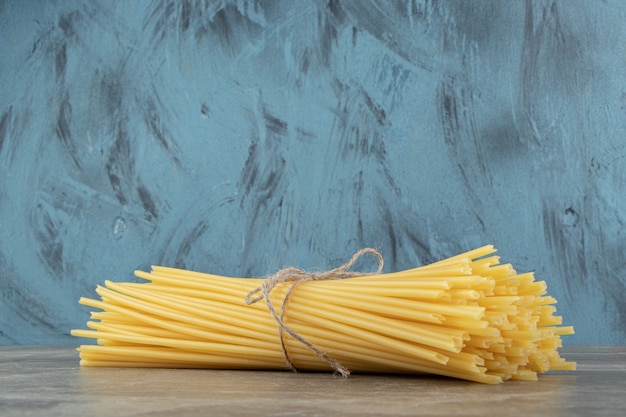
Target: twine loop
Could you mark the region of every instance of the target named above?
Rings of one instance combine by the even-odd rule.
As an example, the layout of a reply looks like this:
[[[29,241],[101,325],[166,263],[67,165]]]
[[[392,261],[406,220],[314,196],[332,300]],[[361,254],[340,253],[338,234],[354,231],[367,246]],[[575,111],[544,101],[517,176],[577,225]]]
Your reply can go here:
[[[288,267],[280,270],[263,281],[262,285],[249,292],[245,299],[247,305],[253,304],[264,299],[270,313],[278,324],[279,333],[282,351],[287,364],[292,371],[298,372],[287,351],[284,340],[284,333],[286,333],[307,347],[319,357],[326,361],[338,373],[344,377],[349,377],[350,371],[337,361],[331,358],[284,323],[284,317],[287,303],[297,285],[309,281],[331,280],[377,274],[381,274],[384,264],[383,256],[376,250],[371,248],[363,248],[355,253],[349,261],[337,268],[321,272],[307,272],[295,267]],[[376,272],[368,273],[347,270],[364,254],[371,254],[377,258],[379,265]],[[270,293],[278,284],[293,283],[284,297],[279,313],[277,313],[270,299]]]

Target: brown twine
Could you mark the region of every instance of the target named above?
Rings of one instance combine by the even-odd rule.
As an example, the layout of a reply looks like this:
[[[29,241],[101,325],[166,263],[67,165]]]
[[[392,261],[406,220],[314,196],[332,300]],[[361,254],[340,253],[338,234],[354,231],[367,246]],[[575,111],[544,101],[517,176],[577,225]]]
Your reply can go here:
[[[355,253],[349,261],[337,268],[322,272],[310,273],[294,267],[288,267],[281,270],[264,280],[262,285],[248,293],[245,300],[246,304],[250,305],[264,299],[270,313],[278,324],[281,346],[285,360],[292,371],[298,372],[287,351],[284,340],[284,333],[288,334],[311,350],[318,356],[330,364],[333,369],[344,377],[349,376],[350,371],[337,361],[331,358],[284,323],[284,317],[287,303],[297,285],[309,281],[332,280],[376,274],[381,273],[384,265],[383,256],[376,250],[371,248],[363,248]],[[373,273],[347,271],[356,261],[361,256],[369,253],[376,257],[379,263],[377,271]],[[283,300],[279,314],[277,314],[270,299],[270,293],[278,284],[293,282]]]

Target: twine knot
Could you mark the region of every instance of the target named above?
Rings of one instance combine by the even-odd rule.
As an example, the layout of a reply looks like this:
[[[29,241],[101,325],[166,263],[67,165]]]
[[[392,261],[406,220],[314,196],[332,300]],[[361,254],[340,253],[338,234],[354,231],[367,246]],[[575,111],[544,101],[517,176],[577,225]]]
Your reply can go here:
[[[310,273],[294,267],[288,267],[280,270],[263,281],[262,285],[248,293],[245,299],[246,304],[250,305],[264,299],[270,313],[276,321],[278,325],[281,346],[285,360],[292,371],[298,372],[287,351],[284,340],[284,333],[288,334],[311,350],[319,357],[326,361],[338,373],[344,377],[349,377],[350,371],[337,361],[331,358],[284,323],[284,317],[287,303],[296,286],[304,282],[311,281],[330,280],[369,275],[381,273],[384,265],[383,257],[377,250],[370,248],[363,248],[355,253],[349,261],[337,268],[326,271]],[[379,264],[377,271],[372,273],[357,272],[348,270],[356,261],[361,256],[369,253],[376,257]],[[270,293],[278,284],[293,282],[284,298],[279,313],[277,313],[270,299]]]

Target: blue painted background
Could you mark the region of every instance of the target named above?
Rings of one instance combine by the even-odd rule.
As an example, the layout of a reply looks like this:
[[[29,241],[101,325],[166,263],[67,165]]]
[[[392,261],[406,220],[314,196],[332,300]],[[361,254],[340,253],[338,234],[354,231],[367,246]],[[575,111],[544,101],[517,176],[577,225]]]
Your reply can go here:
[[[534,270],[559,300],[559,312],[578,332],[565,343],[626,343],[626,210],[626,3],[620,0],[520,1],[246,1],[36,1],[0,0],[0,344],[73,344],[69,329],[83,327],[89,312],[76,303],[106,279],[130,280],[134,269],[160,264],[238,276],[264,276],[290,264],[305,268],[335,268],[362,246],[378,247],[386,258],[386,272],[413,267],[491,242],[520,271]]]

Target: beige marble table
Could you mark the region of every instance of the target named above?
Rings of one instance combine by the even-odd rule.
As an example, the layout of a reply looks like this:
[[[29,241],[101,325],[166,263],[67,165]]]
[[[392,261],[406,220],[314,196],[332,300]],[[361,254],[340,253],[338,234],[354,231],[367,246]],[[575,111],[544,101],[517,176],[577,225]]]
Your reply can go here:
[[[191,370],[79,368],[77,352],[67,347],[0,347],[0,416],[145,416],[331,416],[421,415],[444,416],[457,415],[472,416],[626,416],[626,346],[569,346],[562,350],[563,356],[578,362],[578,370],[571,372],[554,372],[541,375],[538,381],[511,381],[492,386],[433,376],[355,375],[345,379],[322,373]]]

